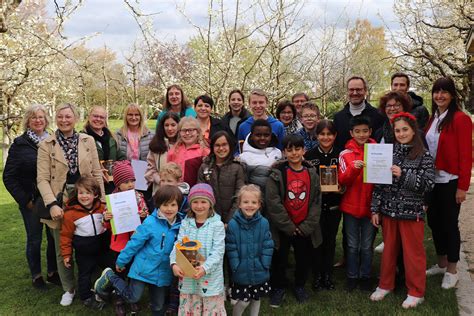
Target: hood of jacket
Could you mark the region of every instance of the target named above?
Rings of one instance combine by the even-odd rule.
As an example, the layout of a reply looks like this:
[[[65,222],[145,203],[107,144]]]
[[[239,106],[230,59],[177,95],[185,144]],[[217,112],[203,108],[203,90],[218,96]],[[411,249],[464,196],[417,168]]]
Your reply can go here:
[[[85,207],[80,204],[76,197],[72,197],[67,203],[65,207],[65,210],[74,210],[86,213],[89,213],[94,212],[102,207],[105,207],[100,200],[101,199],[95,198],[92,206],[89,210],[85,209]]]
[[[157,219],[156,220],[164,222],[164,223],[169,225],[169,223],[167,219],[159,213],[159,209],[155,209],[150,216],[153,218]],[[174,223],[171,225],[171,229],[178,228],[178,230],[182,219],[180,214],[179,211],[176,215],[176,219]]]
[[[242,148],[242,152],[247,152],[245,151],[251,152],[257,154],[269,154],[273,151],[278,150],[276,147],[278,143],[278,139],[274,133],[272,133],[272,139],[270,143],[270,146],[264,149],[260,149],[256,147],[255,146],[252,140],[250,139],[251,133],[246,137],[246,138]]]

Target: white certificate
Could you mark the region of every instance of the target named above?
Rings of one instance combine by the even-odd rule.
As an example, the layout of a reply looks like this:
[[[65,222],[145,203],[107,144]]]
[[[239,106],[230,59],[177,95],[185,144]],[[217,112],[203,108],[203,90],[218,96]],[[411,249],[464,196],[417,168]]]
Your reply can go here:
[[[146,191],[148,188],[147,182],[145,178],[145,174],[147,167],[147,163],[146,161],[136,160],[132,160],[131,163],[135,176],[136,181],[135,184],[135,189],[137,190]]]
[[[391,168],[393,164],[393,144],[365,144],[364,149],[364,162],[365,162],[363,178],[364,178],[364,183],[385,184],[392,184],[392,173]]]
[[[129,232],[134,232],[141,223],[138,211],[138,207],[135,192],[134,190],[125,191],[111,194],[106,196],[106,200],[108,211],[111,211],[113,215],[111,222],[112,232],[114,235]]]

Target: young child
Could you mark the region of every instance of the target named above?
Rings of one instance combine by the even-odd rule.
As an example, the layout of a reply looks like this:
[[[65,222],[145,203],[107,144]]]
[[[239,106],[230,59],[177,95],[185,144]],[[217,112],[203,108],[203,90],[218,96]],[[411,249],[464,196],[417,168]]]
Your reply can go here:
[[[339,209],[339,205],[341,198],[341,192],[322,192],[322,209],[321,213],[320,224],[323,240],[321,245],[315,249],[313,270],[315,279],[313,285],[313,289],[318,290],[324,289],[331,290],[335,289],[335,285],[332,281],[332,273],[334,262],[336,239],[341,218],[341,213]],[[316,169],[319,175],[321,165],[328,166],[338,166],[339,151],[334,146],[335,139],[337,134],[336,128],[334,122],[327,120],[321,120],[318,124],[315,132],[318,142],[318,146],[305,153],[305,159],[311,163]]]
[[[227,228],[226,235],[226,252],[231,268],[232,277],[233,283],[231,289],[231,298],[238,301],[233,308],[233,316],[239,316],[243,314],[247,306],[250,306],[250,315],[255,316],[259,314],[261,296],[268,294],[270,287],[268,282],[270,278],[270,269],[274,244],[271,235],[268,220],[261,215],[259,211],[261,207],[261,192],[258,186],[250,184],[242,187],[238,193],[238,204],[239,208],[230,221]]]
[[[424,234],[424,220],[425,210],[424,195],[433,189],[435,176],[433,159],[424,147],[414,116],[405,111],[392,117],[392,124],[396,142],[394,148],[392,172],[394,177],[392,185],[377,184],[374,188],[371,206],[373,225],[377,227],[382,223],[384,243],[384,250],[382,254],[381,269],[379,285],[370,298],[373,301],[380,301],[395,288],[395,276],[398,253],[401,245],[404,260],[406,284],[408,291],[408,296],[402,304],[403,308],[413,308],[423,302],[426,282],[425,268],[426,264],[426,256],[423,244]]]
[[[95,269],[99,266],[103,268],[107,265],[107,255],[108,241],[105,234],[106,228],[102,225],[105,209],[105,205],[101,203],[100,198],[101,193],[99,185],[94,177],[88,176],[83,176],[78,179],[75,185],[75,193],[66,206],[60,234],[60,248],[64,263],[67,268],[71,267],[72,261],[72,253],[74,248],[75,258],[78,268],[78,289],[80,297],[86,307],[102,310],[104,303],[96,301],[94,294],[91,290],[91,277]]]
[[[239,158],[240,162],[243,163],[246,170],[248,182],[252,184],[256,184],[261,188],[262,192],[265,192],[265,185],[272,165],[281,158],[281,151],[276,147],[278,142],[277,138],[272,132],[271,125],[266,120],[258,119],[252,124],[250,133],[247,137],[243,146],[243,151]]]
[[[176,248],[171,252],[170,261],[174,274],[180,278],[180,298],[179,315],[226,315],[224,299],[223,261],[225,245],[225,229],[220,217],[214,210],[215,200],[212,187],[207,184],[201,183],[192,187],[188,197],[190,205],[190,210],[185,218],[182,222],[178,237],[178,242],[182,242],[183,237],[187,236],[191,240],[197,240],[201,242],[202,246],[199,253],[204,256],[205,260],[201,265],[196,268],[197,272],[192,278],[188,277],[184,277],[184,273],[176,263]]]
[[[350,133],[352,137],[345,146],[346,149],[340,153],[339,160],[339,184],[346,186],[346,190],[343,196],[340,204],[340,208],[343,213],[343,218],[347,244],[347,266],[346,271],[347,277],[346,290],[350,292],[354,290],[359,284],[361,290],[368,291],[372,290],[371,286],[370,275],[373,251],[372,246],[375,235],[375,229],[370,221],[371,214],[370,209],[373,188],[373,184],[363,183],[364,153],[364,143],[376,143],[370,136],[372,131],[370,127],[370,122],[368,118],[360,115],[357,115],[350,119]]]
[[[214,193],[216,200],[216,205],[215,210],[221,217],[222,221],[226,224],[230,221],[237,206],[236,196],[240,189],[245,183],[245,176],[242,166],[234,160],[233,154],[234,150],[234,143],[228,133],[224,131],[217,131],[211,138],[210,147],[212,152],[206,157],[201,166],[198,173],[198,183],[206,183],[210,185],[214,188]]]
[[[303,127],[299,129],[296,134],[303,136],[305,146],[305,150],[308,151],[317,146],[318,142],[316,138],[315,130],[320,118],[320,112],[318,106],[310,102],[306,102],[302,106],[301,114]]]
[[[311,263],[309,256],[313,250],[321,244],[321,233],[319,222],[321,211],[321,194],[319,177],[314,167],[302,160],[305,152],[303,138],[298,135],[287,135],[283,141],[284,154],[287,160],[276,165],[272,170],[267,182],[266,191],[267,216],[270,222],[276,250],[273,257],[271,278],[272,292],[270,300],[271,307],[279,307],[283,299],[287,285],[286,274],[287,263],[290,246],[293,246],[295,258],[295,297],[299,303],[304,303],[309,297],[304,288]]]
[[[179,189],[173,186],[162,186],[154,196],[154,201],[157,207],[152,214],[140,225],[118,257],[116,263],[116,271],[124,271],[127,264],[133,261],[130,268],[128,283],[108,268],[103,271],[101,277],[95,282],[94,289],[100,296],[108,296],[112,290],[128,303],[137,303],[140,299],[146,286],[148,286],[151,309],[153,315],[164,315],[166,308],[165,304],[172,279],[172,272],[170,266],[169,255],[173,248],[181,223],[181,219],[177,212],[182,202],[182,195]]]
[[[189,184],[185,182],[181,182],[182,177],[183,178],[181,169],[179,165],[173,162],[168,162],[162,166],[159,172],[160,181],[159,182],[159,187],[166,185],[176,186],[181,192],[183,196],[183,200],[180,206],[179,211],[181,218],[185,218],[188,207],[188,203],[187,199],[190,189]]]

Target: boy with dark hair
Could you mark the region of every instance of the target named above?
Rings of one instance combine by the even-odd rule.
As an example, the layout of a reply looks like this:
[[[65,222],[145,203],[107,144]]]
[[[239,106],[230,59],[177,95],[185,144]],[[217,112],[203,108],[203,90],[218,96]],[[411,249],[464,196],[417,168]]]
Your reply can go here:
[[[366,116],[358,115],[350,119],[350,134],[352,139],[348,141],[345,147],[346,149],[340,153],[339,160],[339,184],[346,186],[346,191],[343,196],[341,201],[340,208],[343,213],[343,218],[347,244],[347,267],[346,272],[347,276],[346,291],[352,291],[359,285],[361,290],[370,291],[372,290],[370,282],[370,273],[372,261],[372,246],[375,235],[375,230],[370,221],[371,217],[371,213],[370,208],[373,188],[373,184],[363,183],[364,153],[364,147],[365,143],[376,143],[370,136],[372,131],[370,127],[370,121]]]
[[[318,247],[322,242],[319,220],[321,212],[321,195],[319,177],[314,167],[302,160],[305,152],[303,138],[298,135],[288,135],[283,140],[284,153],[287,160],[274,166],[267,181],[266,192],[267,216],[269,220],[276,250],[273,256],[271,282],[272,289],[270,306],[279,307],[283,299],[287,285],[286,272],[288,257],[290,246],[293,246],[296,264],[295,269],[295,297],[299,303],[304,303],[309,297],[304,288],[311,262],[307,259],[313,248]]]

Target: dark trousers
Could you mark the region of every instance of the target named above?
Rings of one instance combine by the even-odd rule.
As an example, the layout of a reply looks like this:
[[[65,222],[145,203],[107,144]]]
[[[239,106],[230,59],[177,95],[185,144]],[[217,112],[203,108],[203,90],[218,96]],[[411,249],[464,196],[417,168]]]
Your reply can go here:
[[[283,288],[287,287],[288,283],[286,276],[286,272],[290,247],[293,246],[295,259],[295,287],[304,287],[308,274],[311,263],[311,257],[310,255],[313,249],[312,244],[311,237],[303,237],[298,235],[290,237],[279,231],[280,247],[273,253],[271,273],[271,282],[272,288]]]
[[[456,203],[455,196],[458,182],[456,178],[448,183],[436,183],[432,192],[429,207],[427,214],[428,223],[431,229],[434,243],[437,255],[442,256],[447,255],[448,262],[454,263],[459,261],[460,245],[460,233],[458,225],[459,214],[461,205]]]
[[[313,272],[315,277],[325,275],[331,276],[333,268],[336,244],[336,238],[341,218],[341,212],[337,209],[333,210],[327,209],[322,211],[320,219],[320,224],[323,241],[322,244],[313,251]]]
[[[43,228],[45,224],[41,223],[39,217],[29,209],[23,208],[19,208],[22,216],[26,232],[26,257],[32,278],[34,278],[41,274],[41,247],[43,236]],[[48,227],[46,227],[47,246],[46,251],[47,272],[49,273],[57,271],[57,265],[54,240]]]

